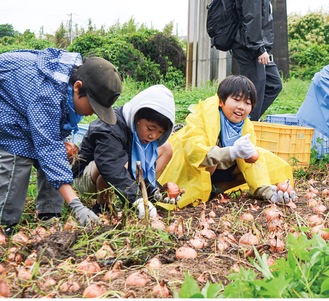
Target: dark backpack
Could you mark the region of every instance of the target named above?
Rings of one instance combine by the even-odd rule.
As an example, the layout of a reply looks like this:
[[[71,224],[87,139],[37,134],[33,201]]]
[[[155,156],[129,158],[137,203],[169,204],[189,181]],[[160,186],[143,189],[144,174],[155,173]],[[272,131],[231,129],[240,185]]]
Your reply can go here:
[[[223,51],[227,51],[231,49],[239,26],[238,16],[237,14],[235,0],[213,0],[207,6],[208,13],[207,14],[207,32],[211,39],[211,47],[215,47],[217,49]]]

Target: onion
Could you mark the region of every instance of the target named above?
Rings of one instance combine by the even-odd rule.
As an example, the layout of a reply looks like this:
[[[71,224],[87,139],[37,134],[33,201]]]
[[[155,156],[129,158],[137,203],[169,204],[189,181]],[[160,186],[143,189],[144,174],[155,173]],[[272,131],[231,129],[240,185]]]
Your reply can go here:
[[[21,245],[26,245],[29,240],[29,238],[24,232],[24,230],[19,230],[19,232],[13,235],[11,240],[14,244]]]
[[[95,273],[97,273],[101,271],[101,269],[97,262],[92,261],[90,256],[86,256],[88,257],[78,265],[77,268],[78,271],[90,274]]]
[[[284,244],[283,241],[276,237],[271,239],[270,239],[269,243],[270,245],[270,249],[272,252],[276,252],[280,253],[283,252],[284,248]]]
[[[322,224],[324,221],[322,217],[317,214],[313,215],[308,218],[308,224],[311,228],[312,227]]]
[[[146,266],[152,269],[156,269],[158,270],[162,267],[162,263],[161,262],[157,257],[154,257],[149,260],[148,261],[146,264]]]
[[[17,277],[22,280],[28,280],[32,278],[32,274],[30,270],[30,269],[23,267],[19,269]]]
[[[142,271],[136,271],[138,272],[134,272],[127,277],[126,282],[126,286],[144,287],[145,285],[151,281],[149,277]]]
[[[70,164],[74,164],[78,157],[79,150],[78,146],[73,143],[74,142],[66,141],[68,142],[64,142],[66,150],[67,157],[70,163]]]
[[[63,229],[67,231],[74,230],[76,230],[78,227],[78,223],[74,220],[73,219],[71,216],[69,216],[66,223],[64,224]]]
[[[324,213],[327,209],[327,207],[326,206],[322,204],[318,204],[317,206],[313,206],[312,209],[313,212],[317,214],[319,214]]]
[[[176,250],[176,258],[179,259],[193,259],[197,258],[197,253],[194,249],[190,247],[182,246]]]
[[[28,256],[24,262],[24,265],[27,266],[31,266],[36,262],[38,254],[37,255],[37,250],[33,250],[29,256]]]
[[[31,240],[35,242],[39,242],[43,240],[47,235],[48,237],[48,231],[44,228],[40,226],[37,226],[31,233]]]
[[[270,220],[277,219],[283,217],[283,213],[273,204],[272,206],[263,211],[263,212],[267,221],[272,221]]]
[[[61,292],[67,292],[71,293],[76,292],[80,290],[80,285],[75,281],[73,281],[73,277],[74,276],[70,275],[67,281],[63,282],[60,286],[59,289]]]
[[[293,188],[290,183],[290,182],[289,178],[288,180],[277,184],[277,191],[287,192],[286,191],[289,193],[293,190]]]
[[[107,292],[107,290],[105,286],[101,284],[96,283],[92,283],[94,284],[90,284],[88,287],[87,286],[83,292],[83,297],[86,298],[97,298],[101,296]]]
[[[259,156],[259,154],[257,150],[256,150],[254,154],[249,158],[248,159],[244,159],[245,162],[248,163],[254,163],[258,160]]]
[[[0,232],[0,245],[6,245],[8,240],[7,236],[2,232]]]
[[[240,237],[239,242],[240,244],[251,245],[255,245],[259,244],[259,240],[258,240],[257,236],[256,236],[250,232],[249,232],[245,234]]]
[[[217,216],[217,214],[212,210],[211,210],[208,215],[209,215],[210,218],[216,218]]]
[[[324,229],[322,230],[321,231],[321,237],[326,241],[328,241],[329,239],[329,229]]]
[[[181,192],[180,188],[179,187],[176,183],[171,182],[167,182],[167,183],[163,185],[163,187],[166,191],[170,199],[174,198],[175,200],[178,197]]]
[[[322,194],[321,192],[323,198],[328,198],[329,196],[329,189],[326,188],[322,190]]]
[[[195,237],[190,239],[189,242],[192,247],[196,249],[202,249],[206,247],[207,245],[207,243],[205,239],[201,237],[197,236]]]
[[[313,198],[308,199],[307,205],[310,207],[318,206],[318,201],[316,200],[312,197]]]
[[[241,220],[246,221],[252,221],[254,220],[254,216],[250,213],[248,212],[246,212],[241,215]]]
[[[170,294],[170,293],[165,281],[163,280],[160,281],[160,282],[153,287],[152,292],[154,296],[161,298],[168,298]]]
[[[49,287],[55,286],[57,284],[56,280],[51,277],[48,276],[44,281],[41,286],[42,286],[43,289],[45,289]]]
[[[110,257],[114,257],[115,255],[115,253],[111,247],[108,241],[104,241],[102,247],[96,252],[95,256],[98,260],[101,259],[105,259]]]
[[[156,218],[152,218],[150,222],[152,224],[150,224],[152,228],[165,231],[166,229],[166,224],[161,220],[157,217]]]
[[[18,248],[16,247],[11,247],[8,251],[7,260],[10,262],[17,263],[15,264],[20,264],[23,260],[23,259],[22,255],[18,252]]]
[[[217,241],[216,246],[218,252],[221,253],[227,249],[229,248],[229,244],[228,243],[223,237],[219,237]]]
[[[204,236],[209,239],[215,239],[216,237],[216,235],[214,231],[210,229],[204,228],[206,229],[202,229],[199,233],[203,236]]]
[[[274,232],[280,230],[282,225],[283,221],[279,219],[274,219],[268,222],[268,230],[272,232]]]
[[[121,276],[122,272],[121,267],[122,269],[122,262],[123,261],[119,260],[114,264],[112,269],[106,272],[103,279],[106,281],[110,281],[115,279]]]
[[[6,280],[4,279],[0,279],[0,297],[8,298],[10,295],[10,288]]]

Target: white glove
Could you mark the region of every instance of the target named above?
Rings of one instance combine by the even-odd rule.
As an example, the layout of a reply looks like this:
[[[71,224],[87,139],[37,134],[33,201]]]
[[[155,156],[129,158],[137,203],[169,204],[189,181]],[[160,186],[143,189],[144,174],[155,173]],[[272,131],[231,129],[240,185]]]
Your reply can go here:
[[[138,212],[138,217],[141,218],[145,217],[145,213],[144,202],[143,198],[138,198],[133,204],[133,206],[137,208]],[[151,218],[155,218],[157,214],[157,211],[153,204],[149,201],[148,202],[149,215]]]
[[[75,218],[76,218],[81,225],[84,226],[88,224],[92,221],[99,223],[99,219],[97,215],[92,211],[83,205],[79,199],[80,198],[75,198],[67,205],[73,209]]]
[[[234,142],[234,145],[230,147],[230,154],[231,158],[233,161],[237,158],[245,159],[249,159],[254,154],[256,150],[254,145],[251,142],[249,138],[250,138],[250,134],[246,134],[246,135],[238,139]]]

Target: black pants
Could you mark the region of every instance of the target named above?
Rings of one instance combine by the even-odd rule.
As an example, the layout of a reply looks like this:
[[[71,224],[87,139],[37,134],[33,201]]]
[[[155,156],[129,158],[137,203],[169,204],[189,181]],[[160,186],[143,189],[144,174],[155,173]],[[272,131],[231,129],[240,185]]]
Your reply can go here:
[[[255,57],[253,53],[249,49],[244,47],[240,47],[232,50],[234,56],[239,64],[240,74],[246,76],[253,82],[256,87],[257,93],[257,102],[255,107],[250,114],[250,119],[254,121],[258,121],[259,119],[273,102],[282,90],[282,83],[280,75],[277,67],[275,63],[271,62],[267,65],[265,65],[258,63],[258,57]]]

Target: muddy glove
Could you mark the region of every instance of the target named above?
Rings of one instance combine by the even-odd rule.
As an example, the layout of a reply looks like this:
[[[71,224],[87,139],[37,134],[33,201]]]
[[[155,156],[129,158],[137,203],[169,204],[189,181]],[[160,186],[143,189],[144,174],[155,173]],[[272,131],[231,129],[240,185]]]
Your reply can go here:
[[[75,198],[67,205],[73,209],[74,215],[75,217],[82,226],[86,226],[88,224],[92,221],[99,223],[99,219],[97,215],[92,211],[83,205],[79,199],[80,198]]]
[[[260,187],[255,191],[254,196],[257,197],[267,200],[268,200],[274,203],[283,203],[283,195],[278,194],[276,190],[276,186],[274,185],[265,185]]]
[[[160,188],[156,187],[158,188],[153,189],[152,193],[151,191],[151,196],[153,196],[153,198],[154,202],[162,201],[163,197],[162,192],[161,194]]]
[[[230,147],[230,154],[232,161],[236,160],[236,158],[247,159],[251,157],[252,157],[256,150],[254,145],[251,142],[249,138],[250,138],[250,134],[246,134],[245,136],[241,137],[235,141],[233,146]]]
[[[138,198],[133,204],[133,206],[137,208],[138,212],[138,217],[141,218],[145,217],[145,213],[144,202],[143,198]],[[149,214],[150,218],[155,218],[157,214],[157,211],[153,204],[149,201],[148,200],[148,204]]]

